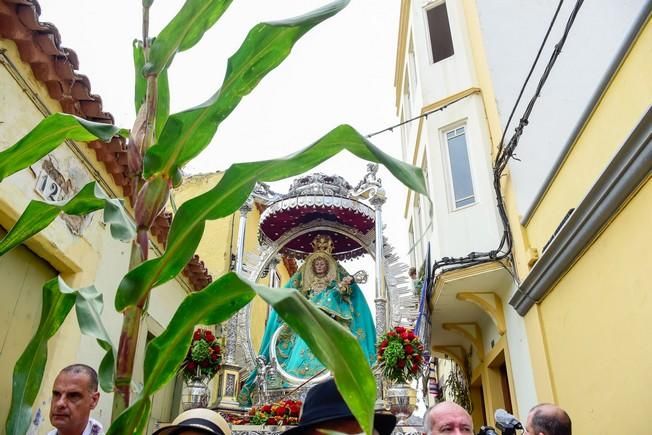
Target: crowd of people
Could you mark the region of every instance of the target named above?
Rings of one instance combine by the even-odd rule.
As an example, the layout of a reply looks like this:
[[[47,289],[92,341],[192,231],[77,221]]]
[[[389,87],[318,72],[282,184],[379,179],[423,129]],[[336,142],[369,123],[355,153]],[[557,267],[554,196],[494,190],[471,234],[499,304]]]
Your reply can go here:
[[[99,435],[104,433],[101,424],[89,416],[91,412],[97,405],[100,397],[97,373],[93,368],[83,364],[75,364],[64,368],[55,379],[52,391],[50,421],[54,429],[47,435]],[[336,386],[334,381],[331,379],[314,386],[308,392],[301,413],[298,425],[283,433],[289,435],[306,435],[331,433],[350,434],[360,434],[362,429],[344,401]],[[217,412],[207,409],[192,409],[182,413],[168,426],[157,430],[153,435],[231,435],[231,429],[225,419]],[[444,401],[430,408],[425,415],[423,432],[427,434],[466,435],[475,433],[471,415],[462,407],[453,402]],[[571,435],[571,419],[563,409],[553,404],[540,404],[530,409],[523,433],[525,435]],[[374,435],[389,435],[394,431],[397,421],[393,415],[383,412],[375,413],[374,424]]]

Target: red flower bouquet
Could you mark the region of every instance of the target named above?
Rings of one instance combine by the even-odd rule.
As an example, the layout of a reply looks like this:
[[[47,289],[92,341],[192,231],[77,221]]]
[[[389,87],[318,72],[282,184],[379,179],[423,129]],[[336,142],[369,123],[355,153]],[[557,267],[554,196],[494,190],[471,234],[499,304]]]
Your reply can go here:
[[[185,380],[197,379],[206,380],[210,379],[219,371],[222,361],[221,349],[218,341],[213,332],[207,329],[198,329],[194,332],[191,345],[182,365],[180,369]]]
[[[419,338],[415,336],[412,330],[401,326],[397,326],[380,337],[377,346],[377,354],[378,366],[381,370],[384,377],[392,382],[401,383],[406,383],[417,377],[423,364],[423,352],[424,348]]]
[[[272,404],[268,404],[258,407],[252,407],[249,413],[249,423],[256,425],[297,425],[301,408],[302,402],[297,400],[283,400]]]

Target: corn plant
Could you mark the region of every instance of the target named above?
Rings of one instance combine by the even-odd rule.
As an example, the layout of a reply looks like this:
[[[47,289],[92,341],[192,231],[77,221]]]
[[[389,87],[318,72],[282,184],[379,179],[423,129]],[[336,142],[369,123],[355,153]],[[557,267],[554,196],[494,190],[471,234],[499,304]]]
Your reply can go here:
[[[342,10],[349,0],[339,0],[297,18],[255,25],[229,60],[222,84],[203,104],[170,115],[167,71],[176,53],[192,48],[228,8],[232,0],[187,0],[179,11],[155,38],[149,37],[149,12],[154,0],[143,0],[143,36],[132,44],[136,78],[135,95],[136,116],[132,128],[127,130],[61,113],[50,115],[14,145],[0,153],[0,180],[38,161],[66,140],[84,141],[107,140],[118,134],[128,138],[128,167],[135,181],[132,224],[119,199],[107,197],[93,181],[70,200],[59,203],[32,202],[0,243],[0,256],[40,231],[62,213],[81,215],[102,209],[113,235],[132,244],[129,269],[119,285],[113,307],[124,315],[119,344],[116,350],[101,322],[102,296],[93,288],[71,290],[59,277],[43,285],[43,309],[40,326],[14,368],[12,403],[5,430],[10,434],[24,434],[29,424],[31,409],[43,377],[47,355],[47,340],[53,336],[74,305],[82,332],[95,337],[106,353],[99,370],[102,388],[115,394],[109,434],[144,433],[152,404],[152,395],[174,377],[182,362],[195,325],[223,323],[259,294],[304,340],[332,373],[343,396],[366,433],[371,433],[375,395],[375,381],[355,337],[292,289],[270,289],[250,282],[233,272],[223,275],[201,291],[186,296],[163,333],[147,345],[144,363],[144,387],[136,399],[129,396],[139,327],[152,290],[177,276],[192,257],[204,233],[205,222],[233,214],[251,194],[256,182],[272,182],[303,173],[345,149],[363,159],[382,164],[406,186],[424,195],[426,191],[422,170],[388,156],[347,124],[338,126],[307,147],[282,159],[232,164],[212,189],[182,204],[174,215],[164,252],[158,258],[148,258],[151,224],[167,205],[171,190],[182,182],[181,168],[209,145],[221,123],[266,74],[282,63],[298,40],[309,30]]]

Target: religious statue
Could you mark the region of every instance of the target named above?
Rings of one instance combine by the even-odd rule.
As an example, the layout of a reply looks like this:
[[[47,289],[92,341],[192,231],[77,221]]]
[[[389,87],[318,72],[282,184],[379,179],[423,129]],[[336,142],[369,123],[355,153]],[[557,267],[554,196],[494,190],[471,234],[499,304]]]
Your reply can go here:
[[[328,235],[317,235],[312,243],[313,253],[308,256],[301,267],[290,279],[286,286],[297,289],[316,306],[350,331],[357,339],[370,364],[375,361],[375,328],[371,314],[363,294],[353,278],[332,256],[333,242]],[[269,361],[270,355],[270,348],[273,344],[278,365],[287,373],[297,378],[307,380],[324,370],[324,366],[312,353],[304,341],[299,337],[272,311],[267,323],[259,354]],[[255,370],[250,375],[242,389],[239,398],[241,403],[247,405],[251,403],[251,395],[257,374]],[[272,343],[272,338],[279,327],[283,328],[277,336],[276,343]]]

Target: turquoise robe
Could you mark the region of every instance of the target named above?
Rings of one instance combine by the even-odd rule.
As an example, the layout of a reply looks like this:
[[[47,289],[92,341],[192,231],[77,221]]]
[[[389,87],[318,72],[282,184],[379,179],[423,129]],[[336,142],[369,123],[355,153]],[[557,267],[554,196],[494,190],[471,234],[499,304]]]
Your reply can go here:
[[[304,295],[324,312],[349,329],[357,339],[370,365],[375,362],[375,343],[376,339],[375,328],[369,307],[358,285],[354,281],[349,285],[349,295],[342,295],[338,286],[338,282],[349,274],[338,264],[337,275],[337,281],[333,280],[324,290],[316,293],[310,292]],[[302,339],[292,331],[285,334],[280,334],[277,343],[277,353],[278,362],[288,373],[297,377],[308,379],[324,369],[323,364],[316,358]],[[268,319],[260,349],[259,354],[269,361],[270,355],[270,344],[272,337],[283,321],[273,309]],[[251,394],[254,387],[257,370],[253,370],[249,375],[239,395],[240,404],[251,406]],[[292,276],[285,287],[290,288],[296,288],[301,281],[301,270]]]

